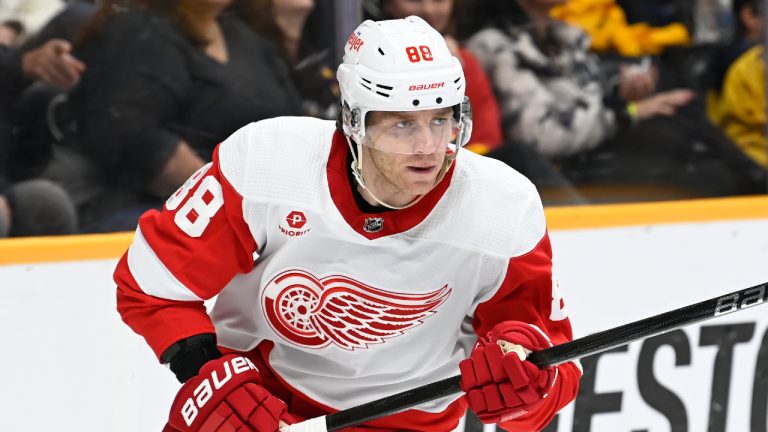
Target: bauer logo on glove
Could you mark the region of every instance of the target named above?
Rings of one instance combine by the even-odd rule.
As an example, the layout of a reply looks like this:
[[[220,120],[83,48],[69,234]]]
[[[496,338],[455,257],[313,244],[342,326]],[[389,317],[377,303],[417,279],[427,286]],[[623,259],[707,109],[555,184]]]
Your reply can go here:
[[[223,370],[215,369],[211,371],[210,375],[201,382],[195,389],[192,396],[185,401],[181,411],[182,416],[187,426],[191,426],[197,417],[199,410],[204,407],[211,398],[214,390],[219,390],[232,378],[233,374],[238,375],[249,370],[253,370],[258,372],[258,368],[246,357],[236,357],[228,361],[223,361],[222,366]]]

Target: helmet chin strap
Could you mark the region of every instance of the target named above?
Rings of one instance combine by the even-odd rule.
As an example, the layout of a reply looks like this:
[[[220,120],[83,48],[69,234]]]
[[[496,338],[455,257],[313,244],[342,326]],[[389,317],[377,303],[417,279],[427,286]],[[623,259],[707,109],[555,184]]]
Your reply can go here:
[[[366,186],[363,177],[362,157],[363,157],[362,145],[356,142],[356,151],[349,137],[345,135],[345,138],[349,146],[353,160],[351,166],[352,172],[359,186],[366,190],[371,197],[379,204],[389,209],[396,210],[404,209],[414,205],[422,199],[426,194],[419,195],[411,202],[403,206],[397,206],[389,204],[378,198],[371,189]],[[443,178],[448,169],[455,158],[455,155],[450,158],[446,157],[440,172],[433,186],[438,184]]]
[[[366,190],[371,197],[379,204],[389,209],[398,210],[407,208],[413,205],[421,199],[424,195],[419,195],[411,202],[403,206],[396,206],[386,203],[378,198],[371,189],[366,186],[363,178],[362,157],[362,145],[356,142],[357,152],[355,149],[349,137],[345,135],[345,137],[350,148],[353,160],[351,166],[352,172],[359,186]]]
[[[346,138],[349,145],[349,149],[352,153],[352,175],[354,175],[358,185],[367,191],[370,196],[378,203],[389,209],[396,210],[401,210],[409,207],[417,203],[425,195],[419,195],[414,200],[403,206],[398,206],[386,203],[378,198],[369,187],[366,186],[363,177],[363,145],[357,142],[357,152],[355,149],[349,137],[345,135],[344,138]]]

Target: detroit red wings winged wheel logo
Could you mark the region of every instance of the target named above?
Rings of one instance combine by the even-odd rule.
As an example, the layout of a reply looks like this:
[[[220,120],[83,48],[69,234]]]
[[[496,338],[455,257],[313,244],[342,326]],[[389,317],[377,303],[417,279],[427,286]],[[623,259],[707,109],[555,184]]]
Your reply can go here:
[[[345,276],[336,275],[319,278],[303,270],[289,270],[276,275],[266,286],[262,295],[262,305],[266,318],[273,330],[285,339],[304,347],[321,348],[332,344],[350,350],[367,348],[371,344],[383,343],[386,339],[402,335],[405,331],[422,324],[424,320],[435,313],[437,308],[450,296],[451,289],[446,285],[437,290],[422,294],[397,293],[372,287]]]

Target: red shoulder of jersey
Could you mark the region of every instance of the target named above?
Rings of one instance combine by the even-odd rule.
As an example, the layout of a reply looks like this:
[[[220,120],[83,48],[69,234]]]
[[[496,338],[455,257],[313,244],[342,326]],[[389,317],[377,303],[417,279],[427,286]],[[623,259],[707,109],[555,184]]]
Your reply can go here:
[[[217,148],[212,162],[200,169],[168,199],[161,211],[151,210],[141,216],[132,245],[119,262],[113,277],[117,285],[117,308],[123,319],[132,329],[144,337],[159,357],[166,348],[180,339],[197,334],[214,332],[212,323],[206,312],[203,301],[216,295],[236,274],[250,271],[254,265],[254,254],[258,248],[243,215],[243,199],[221,172]]]

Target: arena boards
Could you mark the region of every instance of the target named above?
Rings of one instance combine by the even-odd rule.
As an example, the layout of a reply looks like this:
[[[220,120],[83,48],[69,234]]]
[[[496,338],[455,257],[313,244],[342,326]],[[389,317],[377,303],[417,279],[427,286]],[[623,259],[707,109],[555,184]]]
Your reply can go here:
[[[114,308],[114,286],[110,277],[116,261],[132,239],[132,233],[119,234],[0,240],[0,285],[4,299],[0,306],[0,323],[6,330],[7,343],[26,355],[0,358],[1,369],[15,372],[6,376],[6,391],[0,393],[0,404],[12,408],[17,415],[0,417],[0,430],[24,430],[23,420],[34,415],[41,429],[101,430],[108,424],[115,431],[155,430],[165,417],[179,384],[158,364],[142,340],[122,324]],[[768,197],[659,203],[557,208],[547,208],[556,268],[576,338],[767,281],[768,277]],[[768,316],[763,308],[752,308],[585,359],[579,399],[561,413],[547,432],[611,430],[766,432],[768,395]],[[40,403],[48,407],[46,416],[36,416]]]

